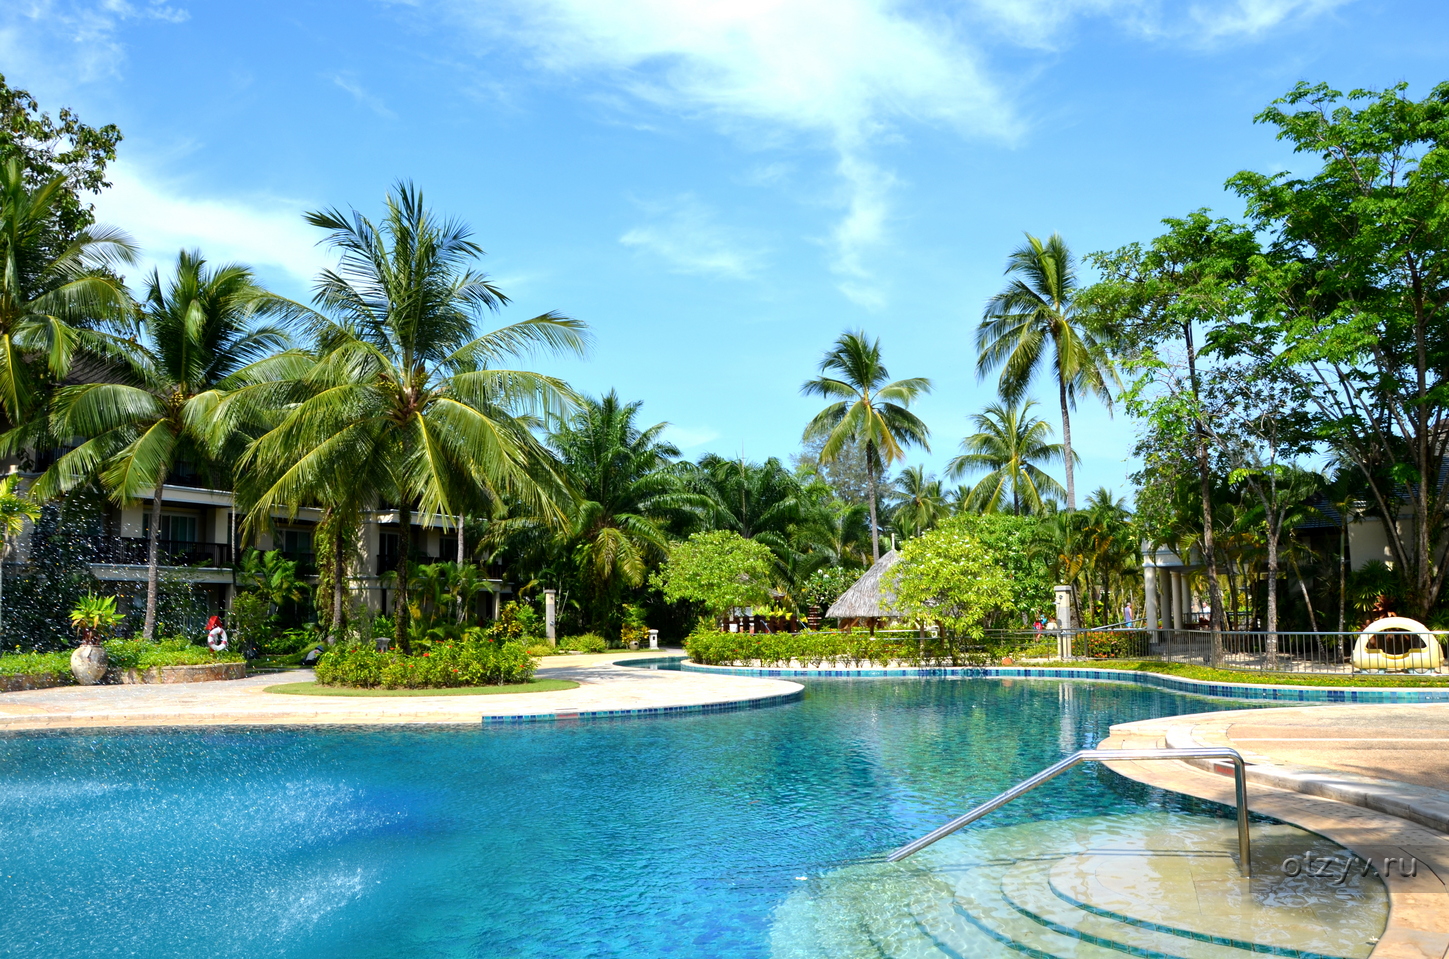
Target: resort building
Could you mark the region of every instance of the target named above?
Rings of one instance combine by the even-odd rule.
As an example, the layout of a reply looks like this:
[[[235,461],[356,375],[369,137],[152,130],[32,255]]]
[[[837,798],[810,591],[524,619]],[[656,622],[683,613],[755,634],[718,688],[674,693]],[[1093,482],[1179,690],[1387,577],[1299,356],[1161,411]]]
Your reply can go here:
[[[163,486],[159,551],[163,579],[192,584],[206,603],[208,613],[229,608],[236,591],[238,561],[247,549],[279,550],[285,558],[296,562],[300,576],[315,581],[314,530],[323,517],[320,509],[302,508],[293,515],[277,512],[271,527],[248,542],[240,542],[232,491],[208,488],[199,477],[182,472]],[[78,496],[80,518],[69,517],[60,535],[79,541],[92,575],[118,596],[121,609],[144,607],[148,574],[147,560],[153,499],[149,494],[121,507],[99,495]],[[387,574],[397,568],[402,539],[397,510],[383,508],[363,511],[355,552],[348,564],[349,602],[363,602],[376,613],[389,614],[394,597]],[[439,517],[427,522],[415,512],[412,517],[413,560],[423,565],[457,559],[457,526]],[[485,569],[492,592],[484,611],[496,617],[505,594],[511,593],[500,565]],[[6,565],[21,565],[31,560],[33,528],[14,543]],[[24,471],[27,486],[40,474]]]

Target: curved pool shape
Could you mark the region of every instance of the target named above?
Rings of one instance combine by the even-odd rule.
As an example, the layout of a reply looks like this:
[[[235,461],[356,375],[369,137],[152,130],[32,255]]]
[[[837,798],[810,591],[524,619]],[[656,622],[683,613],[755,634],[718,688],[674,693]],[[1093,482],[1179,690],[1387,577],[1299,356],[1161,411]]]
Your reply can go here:
[[[749,712],[503,728],[247,729],[15,735],[1,739],[0,926],[8,955],[27,957],[410,957],[767,957],[780,945],[778,923],[795,914],[806,890],[914,837],[1071,751],[1103,740],[1114,722],[1243,706],[1127,685],[1037,681],[883,679],[812,681],[802,702]],[[1143,812],[1200,827],[1230,811],[1146,787],[1090,765],[987,818],[971,832],[1032,821]]]

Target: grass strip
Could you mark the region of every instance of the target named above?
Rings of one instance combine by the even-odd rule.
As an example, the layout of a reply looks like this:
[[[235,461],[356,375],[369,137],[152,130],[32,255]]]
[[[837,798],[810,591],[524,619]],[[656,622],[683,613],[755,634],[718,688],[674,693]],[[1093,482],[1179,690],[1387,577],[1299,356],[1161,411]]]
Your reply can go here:
[[[1018,665],[1048,668],[1086,668],[1146,672],[1204,681],[1260,685],[1278,685],[1324,687],[1354,687],[1358,688],[1393,687],[1431,688],[1449,686],[1449,675],[1331,674],[1270,672],[1224,669],[1173,662],[1118,660],[1075,660],[1070,662],[1022,663]]]
[[[264,692],[293,695],[360,697],[399,697],[516,694],[557,691],[577,688],[579,684],[573,681],[552,679],[537,679],[524,683],[475,687],[454,687],[419,689],[392,689],[322,686],[315,682],[303,682],[279,684],[265,687]]]

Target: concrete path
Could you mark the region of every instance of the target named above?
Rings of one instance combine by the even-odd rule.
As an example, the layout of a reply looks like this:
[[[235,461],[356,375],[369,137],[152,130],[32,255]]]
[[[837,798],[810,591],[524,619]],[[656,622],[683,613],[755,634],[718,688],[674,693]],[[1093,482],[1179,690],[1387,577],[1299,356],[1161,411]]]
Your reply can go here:
[[[1371,959],[1443,959],[1449,955],[1449,794],[1435,786],[1448,786],[1444,751],[1449,742],[1449,706],[1437,705],[1354,705],[1236,711],[1174,717],[1116,725],[1102,748],[1233,746],[1248,760],[1249,806],[1252,810],[1324,835],[1371,863],[1383,878],[1390,894],[1390,921]],[[1208,760],[1191,762],[1114,762],[1107,765],[1122,775],[1153,786],[1230,805],[1234,802],[1231,765]],[[1254,870],[1277,869],[1281,864],[1254,860]]]
[[[616,661],[649,656],[618,654],[545,658],[537,678],[573,680],[581,684],[576,690],[475,696],[329,697],[267,693],[266,686],[312,680],[311,670],[256,676],[236,681],[164,685],[67,687],[0,694],[0,731],[36,729],[208,725],[298,725],[477,724],[481,722],[530,721],[648,715],[766,705],[798,698],[803,689],[799,684],[769,679],[692,674],[611,665]]]

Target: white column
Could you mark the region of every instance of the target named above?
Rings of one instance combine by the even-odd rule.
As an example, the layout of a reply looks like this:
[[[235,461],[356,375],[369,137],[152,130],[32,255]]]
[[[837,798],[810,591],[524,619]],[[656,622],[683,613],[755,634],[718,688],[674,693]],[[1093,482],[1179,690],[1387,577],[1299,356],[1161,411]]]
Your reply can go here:
[[[1171,576],[1172,623],[1175,630],[1182,630],[1184,623],[1184,605],[1183,601],[1184,587],[1184,578],[1182,573],[1174,571]]]
[[[1158,614],[1157,589],[1157,571],[1155,565],[1144,556],[1143,570],[1144,580],[1144,614],[1146,629],[1156,629]]]
[[[557,638],[556,633],[556,589],[545,589],[545,624],[546,638],[550,646],[555,646]]]

